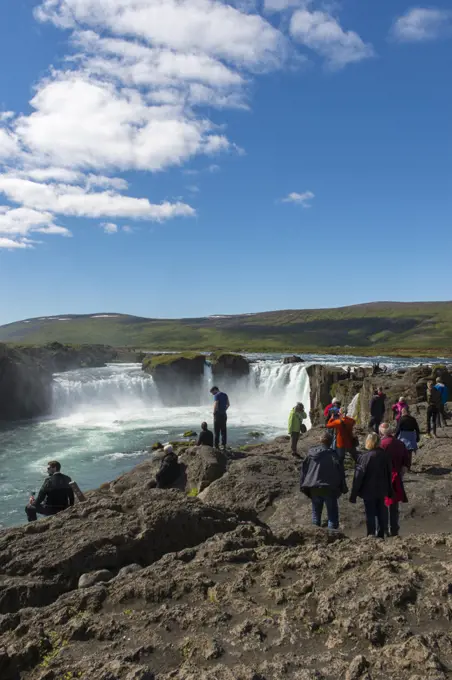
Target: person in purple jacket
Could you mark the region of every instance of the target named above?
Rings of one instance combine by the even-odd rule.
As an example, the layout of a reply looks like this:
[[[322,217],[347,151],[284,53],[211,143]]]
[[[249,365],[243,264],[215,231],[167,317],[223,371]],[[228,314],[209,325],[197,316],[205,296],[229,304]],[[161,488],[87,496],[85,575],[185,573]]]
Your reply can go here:
[[[403,396],[401,396],[398,401],[392,406],[392,410],[394,415],[395,420],[398,422],[400,419],[402,415],[402,410],[406,408],[406,409],[410,410],[409,409],[408,405]]]

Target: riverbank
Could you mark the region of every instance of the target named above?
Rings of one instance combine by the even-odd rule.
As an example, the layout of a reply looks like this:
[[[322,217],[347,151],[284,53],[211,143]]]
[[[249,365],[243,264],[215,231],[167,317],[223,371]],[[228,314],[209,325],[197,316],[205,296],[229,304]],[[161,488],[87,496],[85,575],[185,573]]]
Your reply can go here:
[[[401,538],[379,541],[363,538],[363,508],[341,500],[341,531],[334,535],[310,527],[309,501],[298,492],[299,464],[293,460],[285,437],[258,446],[222,467],[205,452],[183,454],[191,487],[202,479],[207,486],[197,497],[184,491],[149,488],[156,466],[149,460],[114,482],[88,494],[88,500],[57,516],[26,527],[0,532],[0,667],[2,680],[74,680],[312,680],[388,680],[445,680],[450,676],[452,641],[450,629],[450,568],[452,549],[444,499],[452,496],[452,443],[446,431],[439,440],[425,440],[406,484],[410,503],[402,509]],[[300,440],[302,454],[320,435],[315,428]],[[216,474],[209,476],[215,463]]]

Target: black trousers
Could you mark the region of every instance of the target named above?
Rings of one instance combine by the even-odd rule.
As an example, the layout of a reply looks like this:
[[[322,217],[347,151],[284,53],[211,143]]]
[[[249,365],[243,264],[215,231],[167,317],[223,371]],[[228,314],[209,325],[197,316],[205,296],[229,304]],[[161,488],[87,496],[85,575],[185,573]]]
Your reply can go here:
[[[372,416],[369,422],[369,429],[373,430],[376,434],[379,434],[379,427],[382,421],[381,417],[376,417]]]
[[[433,434],[436,435],[437,420],[439,415],[438,410],[436,406],[428,406],[427,413],[427,433],[430,434],[433,430]]]
[[[214,435],[215,439],[214,444],[215,448],[218,448],[220,441],[220,434],[222,445],[225,447],[227,443],[227,413],[218,413],[214,415]]]
[[[28,504],[25,509],[26,514],[29,522],[37,520],[37,515],[38,513],[45,516],[51,516],[57,514],[58,510],[44,505],[40,505]]]

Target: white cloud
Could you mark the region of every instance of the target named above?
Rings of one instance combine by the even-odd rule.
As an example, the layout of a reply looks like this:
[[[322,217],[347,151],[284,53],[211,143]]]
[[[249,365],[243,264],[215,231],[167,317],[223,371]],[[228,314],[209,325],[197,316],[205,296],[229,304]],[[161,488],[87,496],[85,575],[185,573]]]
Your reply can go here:
[[[273,66],[279,61],[284,50],[285,41],[283,35],[257,14],[247,14],[233,7],[214,0],[45,0],[35,12],[40,21],[51,21],[57,25],[66,28],[90,27],[97,30],[101,27],[116,35],[138,38],[150,44],[182,52],[193,51],[243,64],[254,65],[264,64]]]
[[[262,14],[262,3],[250,0],[42,0],[34,10],[38,20],[69,30],[70,49],[62,66],[52,69],[35,87],[28,114],[0,113],[0,159],[5,170],[0,175],[0,192],[16,207],[7,206],[0,214],[8,237],[28,248],[24,235],[32,231],[68,235],[68,230],[57,223],[56,216],[92,218],[126,232],[133,228],[116,226],[120,219],[159,221],[196,214],[188,203],[125,195],[130,186],[122,174],[126,172],[161,172],[205,155],[210,160],[198,164],[202,172],[217,172],[216,155],[227,153],[245,153],[229,137],[224,124],[209,119],[211,109],[248,109],[251,82],[259,74],[281,68],[295,51],[287,32],[287,21],[277,29]],[[370,50],[354,32],[344,32],[335,19],[323,12],[306,12],[312,21],[308,29],[301,13],[309,4],[309,0],[265,0],[267,10],[283,11],[296,5],[299,9],[292,18],[291,31],[300,43],[323,54],[329,63],[337,67],[364,57]]]
[[[108,234],[112,234],[117,233],[119,229],[116,223],[102,223],[101,226],[103,228],[104,232]]]
[[[133,228],[129,225],[125,225],[122,227],[122,231],[126,233],[133,233]]]
[[[307,208],[311,207],[310,202],[316,195],[310,191],[306,191],[302,193],[294,192],[289,193],[288,196],[282,199],[282,202],[287,203],[293,203],[302,205],[302,207]]]
[[[432,40],[448,35],[452,35],[452,11],[432,8],[412,8],[396,20],[391,31],[391,37],[396,40],[403,42],[420,42]]]
[[[32,248],[33,246],[28,242],[24,240],[15,240],[8,238],[0,237],[0,249],[5,249],[9,250],[20,249]]]
[[[54,218],[51,213],[38,211],[31,208],[12,208],[9,206],[0,206],[0,248],[7,249],[19,249],[32,248],[35,242],[26,237],[32,232],[37,232],[49,235],[54,235],[71,236],[71,232],[64,227],[59,226],[54,223]]]
[[[320,11],[309,11],[305,9],[300,9],[293,14],[290,25],[290,31],[295,40],[318,53],[325,58],[329,67],[335,69],[339,69],[350,63],[361,61],[374,55],[373,47],[363,41],[355,31],[344,31],[336,19],[328,13]]]
[[[217,142],[217,135],[209,135],[210,124],[206,121],[190,119],[177,109],[160,106],[148,106],[141,93],[135,90],[118,90],[112,84],[93,80],[77,72],[64,72],[56,79],[43,85],[31,102],[34,111],[31,115],[21,117],[17,123],[17,131],[24,143],[39,157],[55,165],[97,169],[110,168],[148,170],[161,170],[171,165],[179,164],[196,153],[208,153]],[[228,148],[228,141],[224,138],[221,149]]]
[[[17,137],[7,130],[0,127],[0,159],[3,160],[17,156],[20,150],[19,147]]]
[[[0,175],[0,193],[4,193],[10,201],[38,210],[62,215],[93,218],[106,217],[131,217],[137,219],[148,219],[158,221],[177,216],[190,216],[195,214],[195,210],[185,203],[178,202],[174,203],[164,202],[157,204],[151,204],[148,199],[129,197],[112,191],[96,192],[87,192],[85,188],[76,186],[61,184],[44,184],[12,176]]]

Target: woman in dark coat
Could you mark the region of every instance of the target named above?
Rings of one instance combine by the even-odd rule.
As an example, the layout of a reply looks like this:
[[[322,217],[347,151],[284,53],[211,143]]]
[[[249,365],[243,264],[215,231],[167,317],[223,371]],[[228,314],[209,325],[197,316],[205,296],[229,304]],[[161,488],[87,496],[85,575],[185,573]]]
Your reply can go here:
[[[387,510],[384,499],[393,497],[392,480],[392,466],[390,456],[379,445],[380,441],[378,435],[374,433],[367,436],[365,448],[365,452],[352,454],[356,462],[354,479],[350,499],[351,504],[356,502],[358,496],[363,499],[366,517],[367,535],[385,538],[385,530]]]

